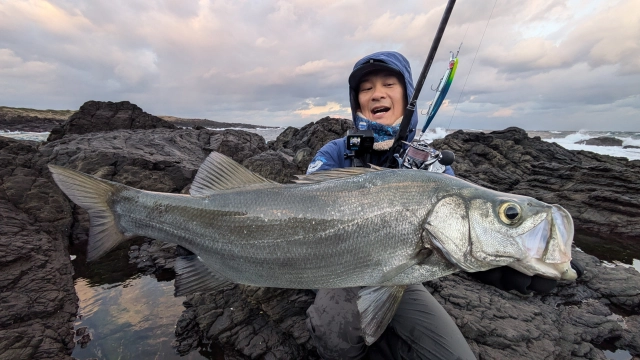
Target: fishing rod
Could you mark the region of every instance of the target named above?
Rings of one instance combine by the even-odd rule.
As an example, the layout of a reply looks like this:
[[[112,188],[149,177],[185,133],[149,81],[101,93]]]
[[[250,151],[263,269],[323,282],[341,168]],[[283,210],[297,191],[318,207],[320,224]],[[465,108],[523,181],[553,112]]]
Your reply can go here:
[[[448,2],[436,33],[426,60],[416,84],[414,92],[404,112],[403,118],[401,122],[399,130],[389,151],[390,156],[387,159],[385,167],[400,167],[399,155],[403,148],[403,142],[406,137],[412,118],[415,112],[417,101],[422,88],[434,59],[441,40],[456,1],[457,0],[448,0]],[[396,160],[399,164],[394,164]]]

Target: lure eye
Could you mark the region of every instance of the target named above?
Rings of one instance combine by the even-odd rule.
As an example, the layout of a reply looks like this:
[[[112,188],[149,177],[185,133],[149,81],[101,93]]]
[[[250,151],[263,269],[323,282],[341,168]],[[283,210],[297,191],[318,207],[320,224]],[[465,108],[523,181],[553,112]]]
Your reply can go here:
[[[514,225],[520,220],[521,216],[521,210],[520,206],[514,203],[505,203],[500,206],[499,214],[501,221],[508,225]]]

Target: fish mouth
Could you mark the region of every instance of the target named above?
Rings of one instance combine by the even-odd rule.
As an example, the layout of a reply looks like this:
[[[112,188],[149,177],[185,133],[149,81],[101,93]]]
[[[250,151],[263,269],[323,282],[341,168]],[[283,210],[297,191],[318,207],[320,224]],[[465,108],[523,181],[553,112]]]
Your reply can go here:
[[[574,233],[574,223],[568,211],[558,205],[551,205],[533,201],[534,199],[527,200],[526,215],[518,224],[509,224],[495,214],[495,203],[477,199],[468,204],[456,195],[442,199],[430,212],[425,222],[422,240],[425,247],[433,247],[449,261],[463,271],[468,272],[483,271],[502,266],[509,266],[529,276],[537,275],[543,277],[558,280],[563,279],[572,280],[577,278],[577,274],[571,267],[571,249]],[[466,214],[450,210],[468,207]]]
[[[574,224],[569,212],[560,206],[553,204],[546,218],[531,230],[521,235],[517,239],[527,251],[526,257],[507,265],[529,276],[536,275],[555,280],[573,280],[577,279],[577,274],[570,264],[571,258],[571,250],[574,234]]]

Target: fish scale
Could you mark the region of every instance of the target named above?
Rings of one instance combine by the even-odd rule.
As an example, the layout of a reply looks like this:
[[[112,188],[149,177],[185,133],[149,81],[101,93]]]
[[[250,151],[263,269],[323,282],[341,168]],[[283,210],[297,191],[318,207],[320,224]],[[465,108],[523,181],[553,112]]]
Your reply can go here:
[[[216,272],[233,281],[265,286],[292,287],[336,287],[362,285],[361,280],[354,278],[358,274],[368,274],[367,284],[375,284],[376,273],[397,264],[412,255],[419,239],[420,217],[413,217],[413,225],[405,226],[412,218],[397,210],[396,195],[386,186],[370,186],[357,179],[338,189],[351,196],[335,201],[335,187],[330,184],[318,184],[314,186],[301,186],[289,193],[284,189],[258,189],[245,194],[247,199],[254,199],[251,211],[245,211],[249,205],[239,200],[240,190],[223,192],[203,198],[132,191],[124,191],[116,197],[116,209],[124,232],[176,243],[215,263]],[[268,280],[261,276],[249,275],[269,264],[266,270],[276,278]],[[375,246],[363,246],[362,238],[371,238],[370,232],[378,234]],[[282,206],[288,198],[295,198],[297,204],[319,203],[315,208],[306,205],[296,206]],[[404,208],[424,208],[425,204],[410,195],[413,204],[404,203]],[[330,279],[327,275],[340,272],[340,278]],[[206,227],[189,226],[194,223],[207,223]],[[370,208],[370,214],[362,214],[362,207]],[[387,226],[389,219],[401,227]],[[281,213],[292,214],[287,219],[282,219]],[[225,213],[246,214],[239,216],[226,216]],[[402,252],[397,245],[404,242],[405,247]],[[397,229],[414,229],[410,233]],[[376,201],[357,201],[363,199],[376,199]],[[367,269],[373,265],[381,270]],[[325,276],[316,280],[319,274]]]
[[[312,289],[361,286],[357,305],[361,315],[361,327],[366,339],[375,340],[391,319],[406,285],[420,283],[461,270],[473,272],[507,265],[528,275],[538,275],[554,279],[575,280],[576,274],[570,267],[573,223],[569,213],[558,205],[549,205],[529,197],[493,191],[447,175],[418,170],[340,169],[301,177],[301,184],[283,186],[254,174],[225,156],[214,152],[204,161],[191,186],[191,196],[143,191],[53,165],[49,166],[54,180],[71,200],[89,212],[91,224],[87,257],[90,261],[97,258],[132,236],[144,236],[181,245],[197,255],[176,259],[176,294],[213,291],[232,283],[272,287]]]
[[[178,244],[199,255],[214,272],[230,281],[254,285],[293,288],[312,288],[381,285],[385,272],[410,261],[420,248],[439,250],[431,261],[431,267],[418,264],[394,279],[395,284],[419,283],[465,267],[443,249],[422,238],[429,212],[442,200],[455,197],[462,206],[443,206],[441,212],[464,213],[473,201],[482,202],[486,208],[493,208],[497,199],[513,199],[525,203],[524,197],[495,192],[446,175],[414,170],[387,170],[312,184],[283,186],[251,187],[212,191],[207,197],[156,193],[133,189],[114,183],[117,189],[109,198],[120,231],[125,234],[143,236]],[[476,227],[475,233],[481,238],[474,240],[470,235],[455,244],[456,250],[470,248],[474,242],[495,246],[493,232],[513,233],[513,226],[500,229],[484,226]],[[440,224],[432,224],[438,232],[446,233],[448,228],[466,231],[466,226],[456,226],[445,216]],[[503,265],[503,258],[495,264],[486,264],[487,267]],[[479,218],[495,216],[486,212]]]

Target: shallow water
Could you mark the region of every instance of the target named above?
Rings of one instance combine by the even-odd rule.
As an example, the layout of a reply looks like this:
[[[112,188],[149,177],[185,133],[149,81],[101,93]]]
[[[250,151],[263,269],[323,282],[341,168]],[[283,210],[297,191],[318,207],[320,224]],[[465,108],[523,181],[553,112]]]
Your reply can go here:
[[[86,263],[86,244],[70,246],[70,253],[76,257],[72,262],[74,266],[74,282],[79,301],[78,316],[74,324],[75,329],[86,326],[93,339],[83,348],[77,344],[72,355],[79,359],[93,358],[102,359],[218,359],[217,355],[206,351],[200,352],[195,351],[183,357],[177,355],[171,345],[175,339],[174,328],[184,308],[182,303],[186,297],[173,297],[173,273],[163,273],[153,276],[139,274],[136,266],[129,263],[128,249],[132,243],[122,245],[90,264]]]
[[[623,350],[616,350],[613,352],[605,349],[604,353],[607,359],[618,360],[630,360],[634,357],[627,351]]]
[[[192,352],[183,358],[177,355],[171,345],[175,338],[174,331],[175,325],[183,310],[182,302],[184,297],[173,297],[173,281],[162,282],[150,276],[136,275],[120,283],[91,286],[87,279],[82,278],[75,280],[75,286],[80,302],[79,314],[83,317],[75,322],[75,329],[86,325],[93,338],[84,349],[77,345],[72,354],[77,358],[120,359],[207,359],[198,352]]]

